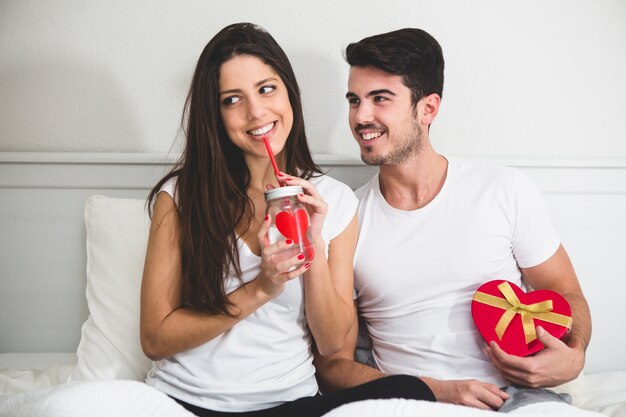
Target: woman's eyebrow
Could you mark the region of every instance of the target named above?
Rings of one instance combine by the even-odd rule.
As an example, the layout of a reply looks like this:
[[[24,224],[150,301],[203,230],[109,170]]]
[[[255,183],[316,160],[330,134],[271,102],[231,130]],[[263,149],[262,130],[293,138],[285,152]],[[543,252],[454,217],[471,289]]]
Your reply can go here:
[[[270,81],[276,81],[278,80],[274,77],[271,77],[264,79],[255,83],[255,87],[258,87]],[[226,94],[239,93],[243,90],[239,89],[232,89],[228,90],[225,90],[219,93],[220,96]]]

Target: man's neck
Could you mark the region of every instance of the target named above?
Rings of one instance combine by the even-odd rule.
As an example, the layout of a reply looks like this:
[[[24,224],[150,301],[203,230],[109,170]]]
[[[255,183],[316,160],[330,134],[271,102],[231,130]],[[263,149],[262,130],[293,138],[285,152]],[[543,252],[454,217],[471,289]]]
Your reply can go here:
[[[442,188],[447,176],[448,161],[441,155],[435,153],[433,149],[428,147],[411,159],[401,165],[393,166],[380,166],[379,180],[381,193],[389,205],[400,210],[414,210],[425,207],[438,195]]]

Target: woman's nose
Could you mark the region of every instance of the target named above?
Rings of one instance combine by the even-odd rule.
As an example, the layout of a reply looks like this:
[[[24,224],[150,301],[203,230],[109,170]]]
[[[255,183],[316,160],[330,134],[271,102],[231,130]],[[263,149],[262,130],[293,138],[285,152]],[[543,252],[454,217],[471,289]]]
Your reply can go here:
[[[250,97],[247,101],[247,117],[249,120],[260,119],[264,116],[266,112],[266,108],[264,104],[260,99]]]

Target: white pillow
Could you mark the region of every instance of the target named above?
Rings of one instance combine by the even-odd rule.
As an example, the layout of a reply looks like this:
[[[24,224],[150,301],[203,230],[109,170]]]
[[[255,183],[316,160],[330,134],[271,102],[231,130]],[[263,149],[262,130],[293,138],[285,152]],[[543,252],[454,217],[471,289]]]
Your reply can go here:
[[[140,288],[150,222],[145,207],[145,200],[112,198],[96,195],[89,198],[85,206],[85,216],[87,244],[87,281],[86,294],[89,312],[89,317],[83,325],[81,338],[77,351],[77,366],[69,379],[73,380],[112,379],[124,379],[143,380],[152,363],[142,352],[139,336],[139,322]]]

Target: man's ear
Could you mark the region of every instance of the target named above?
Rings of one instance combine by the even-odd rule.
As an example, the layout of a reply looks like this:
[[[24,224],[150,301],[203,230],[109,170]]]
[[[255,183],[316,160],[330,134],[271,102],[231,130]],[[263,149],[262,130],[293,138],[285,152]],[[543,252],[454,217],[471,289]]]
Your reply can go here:
[[[441,100],[441,98],[438,94],[434,93],[421,98],[419,103],[418,101],[418,111],[420,115],[421,124],[430,126],[430,125],[434,120],[437,116]]]

